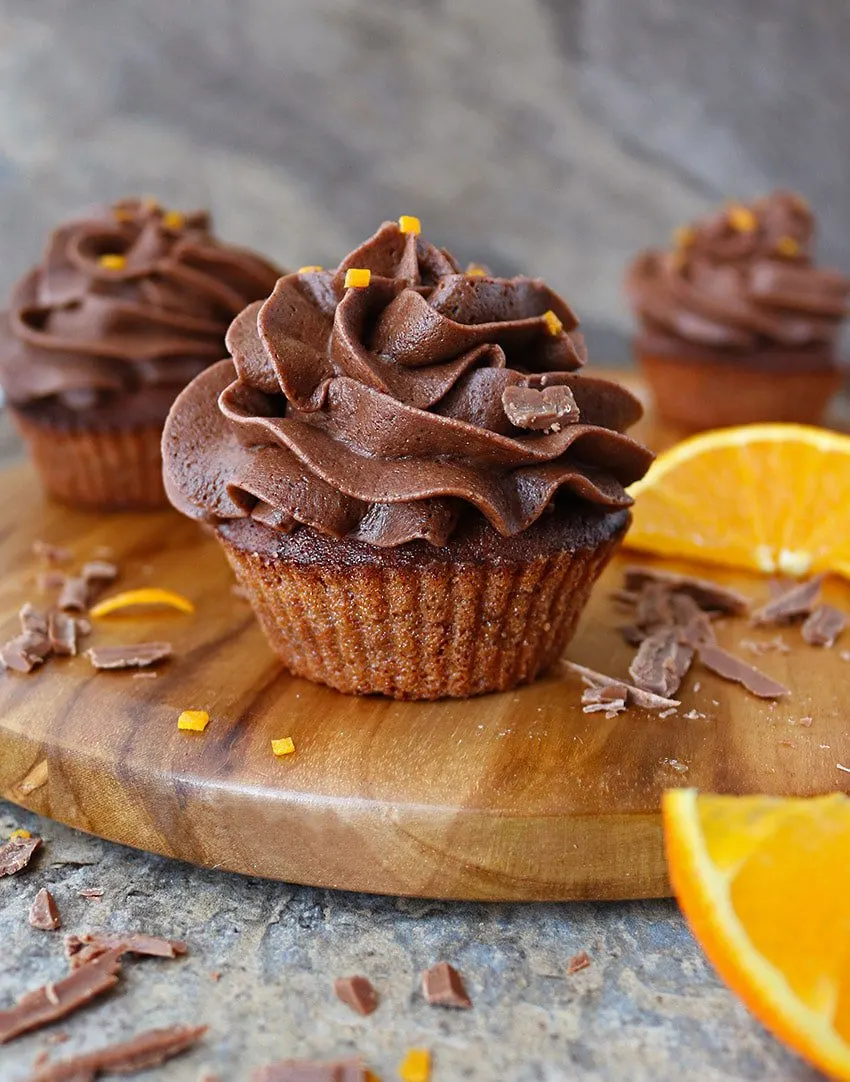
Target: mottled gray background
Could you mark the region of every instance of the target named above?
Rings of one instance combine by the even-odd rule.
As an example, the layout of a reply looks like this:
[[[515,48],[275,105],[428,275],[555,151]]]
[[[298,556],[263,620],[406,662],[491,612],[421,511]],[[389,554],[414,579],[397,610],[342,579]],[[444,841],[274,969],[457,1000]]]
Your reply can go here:
[[[824,253],[850,270],[850,6],[839,0],[203,0],[0,0],[0,292],[36,259],[51,224],[91,202],[143,191],[177,207],[211,205],[223,236],[256,246],[286,264],[332,263],[385,218],[415,212],[432,238],[503,273],[522,270],[545,276],[571,300],[586,324],[597,361],[625,362],[628,315],[619,291],[624,262],[638,247],[663,240],[672,227],[728,195],[747,196],[780,183],[801,187],[822,214]],[[151,1025],[206,1019],[213,1028],[203,1048],[157,1074],[170,1082],[198,1082],[202,1065],[219,1070],[223,1082],[247,1082],[250,1067],[284,1055],[336,1055],[360,1049],[387,1082],[406,1048],[417,1043],[435,1051],[434,1082],[558,1082],[811,1081],[816,1075],[780,1048],[717,981],[671,903],[497,906],[397,901],[300,888],[198,870],[88,839],[0,804],[0,839],[18,824],[43,833],[48,844],[28,873],[0,881],[0,1008],[33,984],[62,975],[59,938],[27,928],[26,911],[39,885],[54,889],[69,931],[108,926],[184,935],[193,951],[185,962],[135,964],[120,991],[67,1024],[72,1040],[53,1054],[89,1048]],[[443,957],[465,971],[476,1006],[468,1015],[429,1010],[416,990],[418,970]],[[384,997],[377,1015],[361,1021],[332,1000],[332,977],[355,970],[371,975]],[[22,1080],[45,1038],[33,1035],[0,1051],[1,1082]],[[591,953],[592,967],[569,978],[568,959],[580,949]],[[84,886],[104,887],[102,903],[77,897]],[[0,429],[0,458],[13,452]]]
[[[397,0],[0,0],[0,292],[36,257],[51,224],[93,200],[147,191],[176,206],[211,205],[223,236],[259,247],[287,265],[332,264],[385,218],[415,212],[434,239],[506,273],[521,270],[543,275],[565,293],[589,328],[596,359],[622,361],[628,318],[620,286],[624,262],[638,247],[665,239],[672,227],[728,195],[748,196],[777,184],[798,185],[822,215],[825,254],[850,270],[850,6],[840,0]]]

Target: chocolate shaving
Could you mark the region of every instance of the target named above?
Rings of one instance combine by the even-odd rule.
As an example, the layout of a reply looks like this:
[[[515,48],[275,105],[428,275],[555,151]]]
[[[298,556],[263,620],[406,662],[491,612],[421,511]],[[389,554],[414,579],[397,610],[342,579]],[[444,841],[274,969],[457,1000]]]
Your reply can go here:
[[[41,844],[41,838],[34,836],[27,838],[19,836],[10,839],[0,847],[0,877],[15,875],[26,867],[34,854]]]
[[[252,1075],[252,1082],[368,1082],[369,1073],[359,1057],[331,1062],[303,1061],[286,1060],[255,1069]]]
[[[666,698],[622,682],[573,662],[565,660],[561,663],[569,670],[582,677],[587,686],[594,687],[604,687],[616,684],[626,689],[628,696],[628,701],[649,710],[664,709],[681,706],[680,701]]]
[[[82,613],[88,609],[90,592],[87,580],[80,576],[68,576],[65,580],[57,604],[62,611],[70,611]]]
[[[48,636],[53,652],[60,656],[75,656],[77,652],[77,622],[75,618],[57,609],[50,612],[48,620]]]
[[[47,888],[42,888],[37,893],[34,899],[29,912],[29,924],[36,929],[48,931],[57,930],[61,925],[61,918],[54,897]]]
[[[693,660],[694,647],[683,641],[678,628],[671,626],[654,631],[642,642],[629,668],[629,673],[637,688],[669,699],[678,689]]]
[[[338,979],[334,982],[334,990],[337,997],[346,1005],[361,1015],[367,1016],[374,1012],[378,1005],[378,996],[372,984],[367,978],[360,976],[352,976]]]
[[[661,626],[668,625],[674,620],[671,602],[671,592],[664,584],[650,582],[643,588],[638,597],[635,620],[638,627],[647,631],[651,631]]]
[[[119,571],[118,566],[109,561],[101,560],[93,560],[85,563],[81,570],[81,576],[86,583],[90,585],[95,584],[107,584],[111,583],[118,577]]]
[[[578,423],[581,416],[572,391],[567,385],[558,385],[548,386],[541,389],[514,384],[506,387],[502,394],[502,403],[505,414],[510,422],[516,427],[528,430],[541,431],[552,429],[556,431],[564,424]]]
[[[27,993],[15,1006],[5,1011],[0,1011],[0,1045],[20,1035],[65,1017],[84,1005],[97,996],[111,989],[117,983],[120,970],[120,952],[110,952],[88,965],[81,967],[63,979]]]
[[[625,642],[632,647],[638,647],[642,642],[646,636],[646,632],[642,629],[635,625],[620,625],[617,629]]]
[[[52,647],[48,633],[48,624],[44,615],[33,607],[30,603],[25,603],[19,611],[20,634],[0,647],[0,660],[6,668],[25,673],[29,672],[51,655]]]
[[[753,694],[760,698],[773,699],[790,694],[790,690],[747,663],[713,644],[702,644],[698,648],[699,659],[706,668],[725,679],[740,684]]]
[[[80,935],[66,935],[64,943],[65,954],[73,970],[92,961],[108,952],[118,952],[119,956],[129,953],[136,955],[171,959],[189,953],[185,942],[139,933],[119,933],[96,932]]]
[[[832,647],[847,625],[847,617],[845,613],[833,606],[826,604],[822,604],[813,610],[802,626],[801,633],[804,640],[808,645]]]
[[[456,969],[446,962],[440,962],[425,971],[422,976],[422,984],[424,996],[429,1004],[462,1009],[467,1009],[473,1006],[464,986],[463,979]]]
[[[50,1065],[30,1076],[29,1082],[81,1082],[95,1079],[102,1074],[128,1074],[158,1066],[190,1049],[208,1031],[206,1026],[175,1025],[170,1027],[148,1030],[127,1041],[121,1042]]]
[[[72,558],[72,552],[66,548],[56,546],[42,540],[33,541],[32,552],[47,564],[52,565],[58,565],[69,562]]]
[[[166,642],[150,642],[117,646],[95,647],[85,652],[95,669],[123,669],[133,667],[144,667],[168,658],[172,655],[172,645]]]
[[[567,969],[567,975],[570,976],[590,966],[592,961],[586,951],[581,951],[570,959]]]
[[[752,614],[752,623],[757,626],[762,626],[774,624],[780,625],[792,622],[795,619],[806,616],[812,611],[820,591],[824,575],[819,575],[782,592]]]
[[[78,891],[78,896],[87,899],[99,899],[103,897],[104,892],[102,888],[93,887],[91,888],[84,888]]]
[[[672,593],[683,593],[693,598],[702,609],[713,610],[733,615],[741,615],[749,612],[750,602],[748,598],[734,590],[711,581],[646,567],[630,566],[624,570],[626,590],[641,590],[645,585],[652,583],[664,586]]]

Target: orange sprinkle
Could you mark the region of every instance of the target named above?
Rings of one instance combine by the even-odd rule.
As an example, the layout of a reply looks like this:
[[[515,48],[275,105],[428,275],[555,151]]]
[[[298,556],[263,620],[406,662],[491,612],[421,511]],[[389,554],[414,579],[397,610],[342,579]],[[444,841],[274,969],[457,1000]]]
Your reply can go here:
[[[488,272],[485,268],[478,264],[470,263],[464,273],[468,276],[488,276]]]
[[[431,1075],[431,1055],[427,1049],[410,1049],[398,1069],[399,1076],[403,1082],[429,1082]]]
[[[563,330],[563,324],[556,314],[551,310],[547,310],[542,317],[545,322],[550,335],[554,337],[559,335]]]
[[[295,752],[295,746],[292,738],[288,737],[277,739],[271,739],[271,745],[273,754],[278,757],[286,756]]]
[[[371,278],[371,270],[362,268],[351,268],[346,271],[344,283],[345,288],[364,288],[369,286]]]
[[[421,223],[418,217],[406,215],[401,215],[398,221],[400,231],[404,234],[420,235],[421,231]]]
[[[203,732],[209,723],[209,715],[206,711],[198,710],[185,710],[179,715],[178,722],[178,729],[182,730],[191,731]]]
[[[296,273],[301,274],[319,272],[323,270],[323,267],[320,265],[304,265],[306,266],[299,267]]]
[[[169,210],[162,215],[162,224],[166,229],[175,230],[181,229],[185,224],[185,218],[183,214],[175,210]]]
[[[800,250],[800,246],[796,239],[790,236],[781,236],[776,243],[776,250],[778,254],[790,257],[799,254]]]
[[[20,839],[28,839],[32,837],[31,833],[27,829],[20,828],[13,831],[9,836],[9,840]]]
[[[134,216],[133,211],[126,207],[117,206],[112,209],[113,217],[120,222],[128,222],[133,220]]]
[[[170,590],[158,588],[143,588],[121,592],[104,599],[91,609],[89,615],[96,618],[107,615],[126,608],[141,606],[167,606],[185,613],[192,613],[196,610],[194,604],[182,595]]]
[[[673,240],[676,247],[681,248],[689,247],[694,242],[695,236],[695,231],[693,227],[687,226],[680,226],[673,231]]]
[[[732,228],[739,232],[746,233],[754,232],[757,226],[757,220],[755,215],[751,209],[739,204],[732,204],[727,211],[727,218]]]
[[[98,261],[99,265],[105,269],[112,270],[123,270],[127,262],[125,256],[117,253],[107,253],[99,256]]]

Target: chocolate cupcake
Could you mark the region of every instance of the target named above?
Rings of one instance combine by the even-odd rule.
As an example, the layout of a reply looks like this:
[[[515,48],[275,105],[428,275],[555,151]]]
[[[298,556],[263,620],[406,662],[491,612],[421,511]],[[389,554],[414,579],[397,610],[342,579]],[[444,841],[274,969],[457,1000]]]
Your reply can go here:
[[[476,270],[464,274],[450,254],[423,241],[414,218],[384,225],[335,270],[308,269],[281,279],[267,302],[252,304],[234,321],[227,336],[232,358],[205,371],[177,397],[163,436],[166,490],[177,509],[212,524],[273,648],[292,672],[345,691],[414,699],[470,696],[531,681],[562,653],[595,581],[627,529],[631,501],[624,487],[644,475],[651,453],[623,433],[642,413],[637,400],[613,383],[576,374],[585,354],[572,310],[541,281],[525,277],[498,279]]]
[[[748,206],[732,205],[708,220],[677,230],[672,251],[650,250],[639,254],[628,271],[627,290],[641,327],[635,341],[636,354],[655,395],[658,412],[665,419],[690,431],[767,420],[818,424],[842,377],[836,357],[836,338],[846,311],[850,280],[836,270],[815,268],[812,258],[813,216],[801,196],[778,190]]]
[[[167,505],[163,489],[160,449],[163,422],[177,393],[199,372],[225,355],[224,335],[231,320],[249,302],[268,295],[282,272],[255,254],[223,244],[212,236],[208,214],[166,211],[151,200],[126,200],[100,212],[58,227],[49,240],[43,262],[18,283],[0,323],[0,382],[49,494],[74,505],[105,509]]]

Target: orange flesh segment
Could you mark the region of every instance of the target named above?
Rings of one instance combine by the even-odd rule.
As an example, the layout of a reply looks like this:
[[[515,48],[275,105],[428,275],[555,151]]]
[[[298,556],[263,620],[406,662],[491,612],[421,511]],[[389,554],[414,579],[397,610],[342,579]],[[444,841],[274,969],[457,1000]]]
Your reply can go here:
[[[195,606],[189,599],[173,591],[159,588],[143,588],[121,592],[104,599],[93,607],[90,611],[90,615],[95,618],[105,616],[129,608],[143,606],[163,606],[170,607],[182,612],[190,614],[195,611]]]
[[[664,794],[663,812],[670,878],[681,906],[699,942],[722,977],[774,1034],[832,1077],[850,1080],[850,908],[846,903],[850,875],[850,800],[843,793],[808,799],[700,796],[693,790],[677,790]]]

